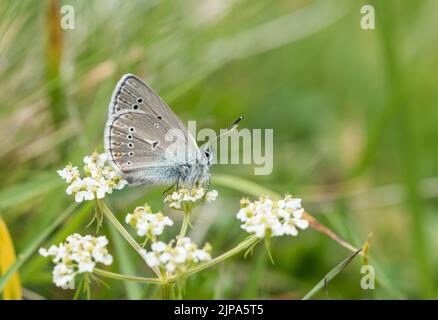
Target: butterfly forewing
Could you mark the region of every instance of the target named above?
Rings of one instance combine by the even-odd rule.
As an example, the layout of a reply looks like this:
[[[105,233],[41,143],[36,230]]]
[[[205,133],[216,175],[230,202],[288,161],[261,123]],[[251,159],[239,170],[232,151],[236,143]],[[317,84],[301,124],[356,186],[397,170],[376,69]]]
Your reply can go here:
[[[105,148],[112,166],[131,184],[156,183],[171,183],[177,179],[180,165],[195,160],[199,150],[196,144],[182,123],[165,103],[144,82],[132,75],[125,75],[119,82],[114,92],[109,108],[109,114],[105,132]],[[176,151],[172,148],[175,144],[179,147]],[[177,138],[179,143],[174,143]]]
[[[117,85],[112,97],[109,109],[109,114],[114,115],[124,113],[128,111],[133,112],[147,113],[155,116],[159,119],[163,120],[169,124],[173,128],[178,128],[182,130],[187,131],[184,125],[174,113],[160,97],[146,84],[142,80],[131,74],[124,75]]]

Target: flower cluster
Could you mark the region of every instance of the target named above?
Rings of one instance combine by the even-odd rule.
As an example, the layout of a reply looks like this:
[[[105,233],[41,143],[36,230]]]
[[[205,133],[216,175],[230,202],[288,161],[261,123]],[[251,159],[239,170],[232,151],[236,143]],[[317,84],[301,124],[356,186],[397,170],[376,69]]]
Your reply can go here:
[[[41,248],[40,247],[39,254],[45,257],[52,256],[52,260],[55,264],[53,271],[53,281],[55,285],[64,289],[73,289],[75,275],[79,273],[92,272],[97,262],[106,265],[110,265],[113,260],[112,256],[108,253],[107,247],[108,241],[105,236],[94,237],[89,235],[83,236],[78,234],[74,234],[67,237],[66,242],[59,244],[59,246],[52,245],[49,249]]]
[[[152,211],[149,205],[146,204],[143,206],[136,207],[132,214],[128,213],[124,221],[129,224],[136,229],[138,236],[145,236],[153,241],[156,241],[156,236],[160,235],[163,231],[165,226],[173,226],[173,221],[169,217],[165,216],[160,212],[156,213],[152,213]]]
[[[173,240],[167,244],[161,241],[153,243],[149,252],[144,251],[144,258],[147,264],[151,267],[159,267],[167,271],[168,275],[184,273],[189,267],[199,262],[211,260],[210,251],[211,251],[211,247],[207,242],[202,249],[198,249],[197,245],[193,243],[188,237],[184,237],[177,240],[176,242]]]
[[[302,229],[306,229],[309,224],[307,220],[303,219],[304,210],[301,206],[301,199],[294,198],[288,194],[282,200],[275,201],[266,196],[261,196],[258,200],[253,202],[245,198],[241,200],[241,208],[237,214],[237,218],[243,222],[241,228],[248,232],[256,235],[257,237],[262,238],[266,236],[270,237],[286,235],[296,236],[298,233],[297,228]]]
[[[126,181],[120,178],[117,174],[107,163],[107,158],[106,154],[99,154],[95,152],[90,156],[87,156],[83,159],[84,163],[84,168],[85,177],[81,178],[78,168],[68,164],[64,169],[56,171],[69,185],[66,190],[67,194],[71,195],[74,194],[76,202],[81,202],[85,200],[102,199],[107,193],[111,193],[115,189],[122,189],[127,183]]]
[[[167,195],[164,200],[164,203],[169,203],[169,206],[175,209],[183,209],[186,205],[191,206],[198,202],[199,200],[204,199],[208,202],[212,202],[216,200],[218,193],[215,189],[208,192],[202,187],[194,188],[190,189],[183,187]]]

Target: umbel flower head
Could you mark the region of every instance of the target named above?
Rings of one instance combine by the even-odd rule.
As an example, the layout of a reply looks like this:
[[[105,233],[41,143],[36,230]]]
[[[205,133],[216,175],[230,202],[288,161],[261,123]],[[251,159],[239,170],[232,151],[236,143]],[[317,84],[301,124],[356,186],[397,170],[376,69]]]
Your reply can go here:
[[[212,202],[215,201],[219,193],[215,190],[208,191],[202,187],[195,187],[190,189],[183,187],[170,193],[164,198],[164,203],[169,203],[169,206],[175,209],[183,209],[186,207],[192,207],[200,201],[204,199],[208,202]]]
[[[201,250],[186,236],[175,241],[173,240],[167,244],[161,241],[153,243],[149,252],[144,251],[144,258],[147,264],[151,267],[160,267],[160,269],[166,270],[169,276],[173,274],[182,274],[190,267],[200,262],[211,260],[210,251],[211,251],[211,247],[207,242]]]
[[[95,151],[92,155],[84,157],[83,161],[85,165],[83,168],[85,177],[81,177],[78,168],[68,164],[64,169],[56,171],[69,185],[66,190],[67,194],[71,195],[74,194],[76,202],[81,202],[85,200],[103,199],[107,193],[110,194],[115,189],[120,190],[128,183],[119,177],[116,173],[107,163],[107,158],[106,154],[99,154]]]
[[[110,265],[113,260],[106,247],[108,243],[107,237],[103,236],[95,237],[90,235],[82,236],[78,233],[68,236],[65,243],[61,243],[57,246],[53,245],[48,249],[40,248],[39,253],[45,257],[51,256],[55,266],[52,273],[55,285],[64,289],[74,289],[74,283],[75,275],[88,272],[92,272],[97,263],[101,263],[105,265]]]
[[[306,229],[309,225],[308,221],[302,218],[304,210],[301,206],[301,199],[294,198],[287,194],[282,200],[274,201],[267,196],[263,196],[253,202],[245,198],[240,201],[241,208],[237,214],[237,218],[244,223],[240,227],[249,233],[255,234],[258,238],[288,235],[295,236],[299,233],[297,229]]]
[[[157,236],[163,233],[164,227],[173,225],[173,221],[169,217],[165,216],[160,212],[154,214],[149,206],[150,205],[146,204],[143,206],[136,207],[132,214],[128,213],[124,221],[129,224],[136,229],[138,236],[145,236],[152,241],[155,241]]]

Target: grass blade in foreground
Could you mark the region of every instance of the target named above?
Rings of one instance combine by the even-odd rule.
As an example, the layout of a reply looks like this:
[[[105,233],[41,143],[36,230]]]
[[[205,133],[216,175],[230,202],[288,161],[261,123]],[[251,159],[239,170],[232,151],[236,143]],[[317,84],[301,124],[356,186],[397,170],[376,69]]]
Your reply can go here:
[[[131,256],[130,256],[128,251],[129,249],[128,245],[117,231],[113,225],[109,225],[109,228],[112,240],[114,241],[114,245],[118,258],[120,266],[120,269],[123,274],[135,274],[136,268]],[[126,281],[124,284],[126,289],[127,297],[131,300],[137,300],[142,299],[143,293],[142,295],[143,287],[138,283],[130,281]]]
[[[320,290],[325,287],[327,283],[331,280],[343,270],[344,270],[349,263],[361,252],[362,248],[361,248],[354,253],[343,261],[329,272],[326,275],[322,280],[307,293],[303,299],[303,300],[307,300],[311,298],[313,296]]]
[[[25,249],[23,253],[19,254],[18,258],[15,262],[4,274],[0,279],[0,291],[1,293],[10,278],[38,248],[41,244],[53,231],[57,227],[69,216],[76,206],[76,204],[73,204],[70,206],[59,215],[57,219],[53,221],[51,225],[47,227],[43,233],[38,237],[35,240],[32,244]]]
[[[16,260],[15,252],[12,240],[7,227],[0,215],[0,273],[6,272],[9,268]],[[3,295],[4,300],[20,300],[22,296],[20,280],[19,276],[16,271],[5,285]]]

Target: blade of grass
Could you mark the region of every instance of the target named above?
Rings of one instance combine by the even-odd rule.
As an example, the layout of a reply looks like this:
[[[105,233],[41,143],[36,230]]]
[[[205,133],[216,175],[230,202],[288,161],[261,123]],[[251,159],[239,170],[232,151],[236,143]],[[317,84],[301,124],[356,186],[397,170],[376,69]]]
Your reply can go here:
[[[357,251],[348,257],[339,264],[334,268],[328,272],[322,280],[316,285],[304,296],[303,300],[307,300],[314,296],[315,294],[323,288],[327,288],[327,283],[330,281],[346,268],[351,261],[362,251],[362,249],[358,249]]]
[[[48,35],[47,54],[47,83],[52,84],[49,93],[49,106],[52,116],[53,122],[57,128],[60,126],[66,115],[66,110],[64,100],[64,96],[60,78],[61,62],[63,51],[63,35],[61,27],[60,5],[58,0],[51,0],[48,7],[47,28]]]
[[[227,188],[236,190],[241,192],[245,194],[249,194],[257,197],[261,195],[268,195],[273,198],[279,198],[280,196],[279,194],[271,190],[249,180],[233,176],[225,175],[221,175],[217,174],[212,177],[212,183],[220,185]]]
[[[0,214],[0,274],[1,274],[10,268],[11,265],[16,261],[16,257],[13,243],[7,227]],[[14,272],[7,283],[5,283],[3,294],[3,298],[6,300],[22,300],[22,295],[20,279],[18,272]]]
[[[54,189],[63,183],[61,179],[56,179],[56,176],[52,173],[49,174],[45,173],[44,174],[36,175],[36,178],[28,181],[18,183],[11,186],[5,190],[1,192],[0,197],[0,209],[4,210],[12,206],[16,206],[21,203],[31,200],[44,194]],[[4,216],[7,216],[7,212],[5,212]]]
[[[27,244],[32,242],[34,238],[44,230],[59,214],[59,212],[62,212],[65,207],[65,199],[64,195],[60,194],[59,190],[55,189],[42,197],[41,204],[32,214],[28,219],[28,223],[23,227],[22,235],[17,244],[18,248],[22,248],[23,244]]]
[[[109,224],[109,228],[112,240],[114,244],[115,250],[120,268],[121,273],[127,275],[132,274],[136,274],[136,270],[134,262],[129,254],[130,250],[127,244],[121,236],[117,231],[113,225]],[[127,295],[130,300],[138,300],[142,299],[143,295],[144,285],[143,286],[136,282],[125,281],[124,283]]]
[[[385,71],[387,77],[389,97],[388,102],[393,109],[397,111],[394,118],[396,129],[397,142],[396,149],[399,153],[399,158],[401,161],[402,174],[405,182],[406,200],[406,204],[411,217],[412,245],[411,249],[415,258],[417,273],[417,277],[420,284],[419,292],[426,298],[433,298],[435,289],[434,286],[432,266],[429,251],[430,251],[427,236],[425,218],[426,220],[424,205],[420,193],[420,181],[421,177],[419,168],[421,168],[418,155],[418,146],[420,142],[414,131],[413,119],[415,119],[415,115],[416,109],[412,110],[408,96],[405,92],[409,92],[408,81],[404,79],[404,73],[401,65],[399,53],[397,52],[398,42],[397,16],[393,12],[391,5],[375,2],[377,8],[376,12],[381,16],[381,20],[384,27],[379,29],[379,33],[382,47]]]
[[[257,252],[255,261],[251,263],[252,267],[250,271],[246,280],[246,283],[243,289],[241,294],[240,299],[256,299],[259,295],[259,289],[261,284],[265,279],[264,274],[266,271],[266,253],[263,249]]]
[[[8,281],[13,275],[29,258],[38,248],[47,237],[68,217],[73,211],[77,204],[72,204],[66,209],[53,221],[51,225],[46,228],[39,236],[35,238],[34,242],[30,243],[28,247],[21,253],[19,254],[17,259],[13,265],[6,271],[0,279],[0,291],[1,293]]]
[[[371,240],[373,233],[369,233],[367,239],[364,244],[363,247],[363,263],[364,265],[368,265],[369,259],[368,255],[369,253],[370,246]]]

